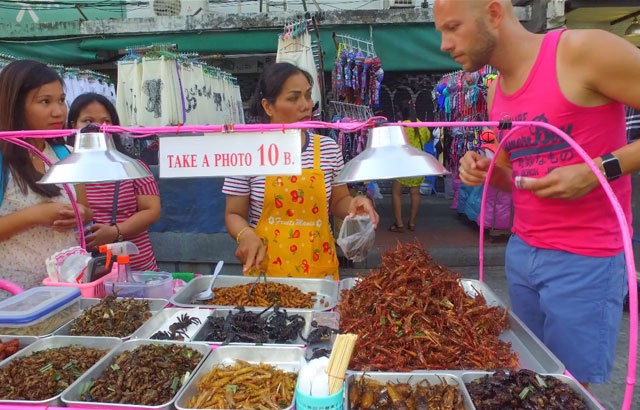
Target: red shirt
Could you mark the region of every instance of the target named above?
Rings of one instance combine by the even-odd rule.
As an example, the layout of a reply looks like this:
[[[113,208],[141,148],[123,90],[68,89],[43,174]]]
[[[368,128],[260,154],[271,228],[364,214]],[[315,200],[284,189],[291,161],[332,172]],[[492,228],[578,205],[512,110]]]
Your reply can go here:
[[[137,212],[137,195],[152,195],[159,196],[158,184],[153,177],[140,179],[120,181],[120,186],[118,195],[116,215],[116,223],[122,223]],[[93,219],[96,223],[109,224],[111,220],[115,182],[96,184],[86,184],[86,192],[89,205],[93,212]],[[148,232],[145,231],[135,236],[126,239],[138,247],[139,255],[131,255],[130,269],[137,271],[158,271],[158,266],[153,251]],[[141,165],[148,169],[142,161],[138,160]]]

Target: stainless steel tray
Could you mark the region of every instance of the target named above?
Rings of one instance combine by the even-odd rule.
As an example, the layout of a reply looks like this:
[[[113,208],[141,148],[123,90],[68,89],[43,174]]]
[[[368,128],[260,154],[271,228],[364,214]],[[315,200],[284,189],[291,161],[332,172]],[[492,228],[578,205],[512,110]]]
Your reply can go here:
[[[100,338],[77,336],[50,336],[52,337],[42,338],[37,340],[0,363],[0,368],[7,366],[13,360],[29,356],[35,352],[48,349],[64,347],[74,345],[78,345],[89,348],[103,349],[110,351],[121,344],[121,340],[114,338]],[[12,404],[13,405],[21,405],[52,406],[56,407],[62,405],[61,397],[64,391],[59,394],[48,399],[39,401],[27,400],[0,400],[0,405]],[[90,372],[102,360],[100,360],[84,373]],[[105,358],[109,353],[108,351]]]
[[[175,407],[179,410],[185,410],[189,409],[187,405],[190,398],[198,393],[197,383],[216,366],[222,365],[225,366],[233,365],[238,359],[257,364],[262,363],[271,365],[285,371],[291,371],[299,373],[301,367],[304,362],[304,349],[298,347],[280,346],[221,346],[211,352],[208,357],[181,392],[179,392],[175,401]],[[295,402],[295,394],[291,403],[286,409],[292,409]]]
[[[414,372],[410,373],[392,372],[355,372],[349,371],[346,380],[344,408],[349,410],[349,386],[353,383],[359,380],[363,376],[380,382],[407,383],[411,385],[415,385],[424,380],[428,381],[431,384],[445,383],[457,386],[459,392],[464,402],[464,406],[465,410],[474,410],[475,408],[461,378],[458,376],[445,371],[433,372]]]
[[[286,308],[291,312],[316,311],[323,311],[333,309],[337,303],[339,285],[337,281],[326,279],[315,279],[293,278],[270,277],[266,279],[272,282],[295,286],[303,292],[316,292],[316,302],[311,309],[300,309]],[[174,306],[187,307],[226,308],[232,308],[236,306],[213,305],[193,304],[192,299],[196,294],[207,289],[209,278],[206,276],[202,276],[193,279],[169,300]],[[219,275],[216,279],[213,285],[214,294],[216,288],[228,287],[247,284],[255,282],[258,278],[254,277],[233,275]],[[246,307],[247,310],[257,311],[265,309],[266,307]]]
[[[115,409],[129,410],[134,409],[147,409],[170,410],[176,398],[180,393],[185,388],[196,372],[202,365],[210,351],[210,347],[206,344],[202,343],[196,343],[169,341],[146,340],[140,339],[138,340],[130,340],[121,344],[95,365],[90,371],[85,373],[63,392],[61,399],[68,407],[76,407],[114,410]],[[189,377],[169,402],[154,406],[137,405],[122,403],[112,403],[90,402],[80,401],[81,394],[87,382],[97,379],[113,361],[116,356],[124,352],[135,350],[137,347],[149,344],[170,344],[183,345],[201,353],[203,357],[194,369]]]
[[[500,336],[501,340],[511,343],[512,350],[518,354],[520,368],[524,368],[532,370],[538,373],[559,374],[564,374],[565,367],[562,363],[524,324],[514,313],[509,310],[509,322],[510,328],[502,332]],[[482,294],[489,306],[500,306],[506,308],[506,306],[485,283],[477,280],[465,279],[461,279],[460,282],[467,294],[474,297],[478,292]],[[340,290],[349,289],[353,288],[359,279],[357,278],[347,278],[340,281]],[[449,370],[455,374],[459,374],[460,370]]]
[[[586,391],[583,386],[574,379],[565,375],[539,373],[544,376],[551,376],[560,380],[568,384],[570,388],[582,398],[583,398],[589,410],[605,410],[593,397],[593,396]],[[492,372],[481,372],[466,372],[461,374],[460,377],[464,385],[465,384],[484,376],[492,374]]]
[[[305,340],[313,329],[311,322],[316,319],[320,324],[324,324],[328,322],[332,322],[339,323],[339,314],[336,312],[314,312],[306,311],[304,312],[290,313],[299,315],[306,321],[301,333]],[[238,342],[228,343],[232,346],[237,345],[244,345],[253,346],[257,345],[264,346],[269,346],[273,345],[278,346],[282,345],[304,347],[306,343],[299,335],[292,343],[262,343]],[[205,333],[206,328],[202,326],[197,334],[194,336],[193,341],[204,341],[211,344],[221,344],[223,341],[217,341],[213,342],[209,341],[205,341],[206,334]],[[210,316],[215,317],[224,317],[236,309],[216,309],[210,312]],[[273,313],[266,313],[265,319],[267,318]],[[291,309],[286,309],[289,315]],[[319,316],[323,317],[320,320]]]
[[[23,349],[41,338],[37,336],[26,336],[0,335],[0,342],[7,342],[13,339],[18,339],[19,343],[19,351]],[[0,364],[9,359],[9,358],[14,356],[13,355],[1,360],[0,359]]]
[[[61,327],[56,330],[53,334],[56,335],[68,335],[72,324],[74,320],[82,314],[84,310],[99,303],[102,299],[94,298],[90,298],[84,299],[80,299],[80,311],[78,315],[73,319]],[[152,314],[151,318],[144,323],[147,323],[156,314],[162,310],[168,303],[168,301],[164,299],[146,299],[149,300],[149,307]],[[120,338],[123,341],[127,340],[132,336],[130,335]]]
[[[215,311],[210,309],[176,308],[164,308],[157,313],[149,320],[131,335],[131,339],[150,339],[152,335],[159,331],[168,331],[170,325],[174,323],[178,316],[185,314],[200,319],[201,324],[191,324],[186,330],[187,335],[190,339],[189,341],[194,341],[194,337],[204,325],[207,317]]]

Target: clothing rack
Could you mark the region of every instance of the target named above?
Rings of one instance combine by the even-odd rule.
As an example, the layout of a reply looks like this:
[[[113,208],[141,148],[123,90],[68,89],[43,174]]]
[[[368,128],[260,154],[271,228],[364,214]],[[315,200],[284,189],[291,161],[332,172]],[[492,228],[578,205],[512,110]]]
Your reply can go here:
[[[336,44],[336,48],[338,48],[339,44],[343,44],[352,48],[358,49],[364,52],[371,57],[376,57],[376,55],[372,39],[366,40],[354,36],[343,34],[339,34],[333,33],[334,41]]]
[[[374,114],[370,106],[367,106],[335,101],[330,102],[336,114],[341,117],[347,117],[352,120],[356,120],[365,121],[374,116]]]

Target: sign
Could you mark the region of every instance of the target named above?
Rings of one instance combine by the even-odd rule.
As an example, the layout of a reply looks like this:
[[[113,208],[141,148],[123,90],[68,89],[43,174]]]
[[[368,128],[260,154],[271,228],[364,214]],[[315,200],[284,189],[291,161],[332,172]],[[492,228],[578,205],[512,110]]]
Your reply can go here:
[[[159,177],[164,178],[213,177],[279,175],[299,175],[301,171],[301,129],[293,129],[284,131],[215,133],[198,136],[161,136],[159,142]]]

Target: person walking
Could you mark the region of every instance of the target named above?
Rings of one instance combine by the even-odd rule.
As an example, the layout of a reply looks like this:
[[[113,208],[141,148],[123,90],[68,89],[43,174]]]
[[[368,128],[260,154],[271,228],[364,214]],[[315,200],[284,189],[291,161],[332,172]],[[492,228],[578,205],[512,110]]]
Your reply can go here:
[[[583,384],[606,382],[611,374],[624,297],[627,290],[624,254],[619,225],[607,198],[590,169],[563,139],[540,127],[525,127],[516,131],[506,143],[491,178],[490,184],[512,193],[514,208],[513,233],[507,246],[505,266],[513,312],[533,331]],[[600,30],[556,30],[543,35],[530,33],[518,21],[510,0],[436,0],[434,4],[435,25],[442,35],[441,49],[449,54],[467,71],[474,71],[489,63],[501,73],[488,92],[489,118],[494,121],[543,121],[562,129],[591,156],[608,180],[630,222],[631,218],[629,173],[640,167],[640,144],[626,145],[624,104],[640,108],[640,51],[619,37]],[[459,171],[463,183],[474,186],[484,183],[490,160],[470,150],[460,161]],[[511,130],[499,129],[496,135],[500,141]]]
[[[419,209],[421,199],[420,186],[425,179],[424,175],[419,177],[401,178],[392,180],[392,204],[394,219],[394,223],[389,227],[389,231],[400,233],[404,232],[404,227],[402,213],[402,195],[403,187],[408,187],[410,196],[410,212],[407,227],[410,231],[414,231],[416,226],[415,222]],[[409,144],[419,150],[423,152],[425,144],[431,140],[431,135],[429,129],[424,127],[417,128],[413,127],[405,127],[404,130]],[[413,103],[409,101],[403,104],[401,111],[403,122],[417,122],[417,115]]]

